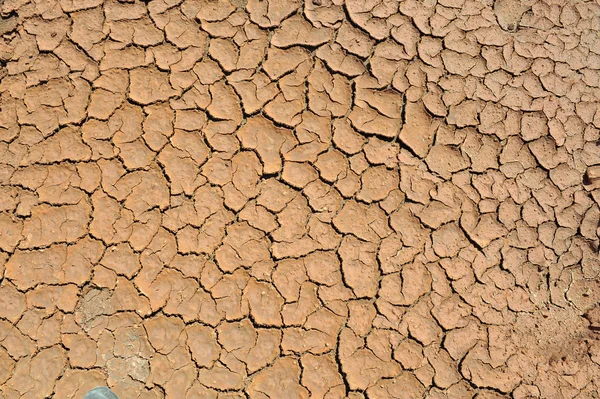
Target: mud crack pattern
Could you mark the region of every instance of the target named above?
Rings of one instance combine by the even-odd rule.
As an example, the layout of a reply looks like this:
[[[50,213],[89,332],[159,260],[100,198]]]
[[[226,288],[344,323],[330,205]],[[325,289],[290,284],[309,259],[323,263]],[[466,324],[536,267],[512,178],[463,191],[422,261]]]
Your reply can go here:
[[[600,2],[579,0],[150,0],[3,0],[0,9],[0,394],[4,398],[80,398],[92,386],[106,384],[123,398],[227,399],[596,398],[600,383],[600,264],[597,232],[600,208]]]

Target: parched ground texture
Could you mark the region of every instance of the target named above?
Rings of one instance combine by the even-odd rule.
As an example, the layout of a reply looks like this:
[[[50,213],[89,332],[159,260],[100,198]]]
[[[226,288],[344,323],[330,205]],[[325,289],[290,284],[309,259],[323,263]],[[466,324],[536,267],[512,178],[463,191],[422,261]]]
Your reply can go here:
[[[597,398],[600,382],[600,267],[597,230],[600,212],[600,76],[600,1],[564,0],[178,0],[4,0],[0,8],[0,398],[80,398],[93,386],[107,384],[123,398],[293,399],[298,398],[400,399],[427,398]]]

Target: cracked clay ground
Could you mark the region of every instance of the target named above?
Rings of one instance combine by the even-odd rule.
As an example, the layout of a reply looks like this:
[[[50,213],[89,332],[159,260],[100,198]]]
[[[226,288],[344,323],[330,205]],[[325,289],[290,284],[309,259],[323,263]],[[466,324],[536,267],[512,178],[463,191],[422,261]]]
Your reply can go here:
[[[4,0],[0,8],[0,398],[78,398],[95,385],[108,385],[123,399],[305,399],[599,398],[600,381],[600,265],[598,233],[600,193],[600,0]]]

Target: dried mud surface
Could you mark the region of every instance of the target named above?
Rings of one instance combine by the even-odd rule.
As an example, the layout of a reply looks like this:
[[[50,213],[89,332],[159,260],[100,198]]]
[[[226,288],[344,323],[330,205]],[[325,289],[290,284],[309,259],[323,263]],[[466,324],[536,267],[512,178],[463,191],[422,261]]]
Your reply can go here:
[[[123,398],[203,398],[220,399],[371,398],[597,398],[600,385],[600,261],[598,254],[600,166],[600,2],[580,0],[403,0],[5,0],[0,6],[0,392],[2,398],[80,398],[91,387],[105,383]]]

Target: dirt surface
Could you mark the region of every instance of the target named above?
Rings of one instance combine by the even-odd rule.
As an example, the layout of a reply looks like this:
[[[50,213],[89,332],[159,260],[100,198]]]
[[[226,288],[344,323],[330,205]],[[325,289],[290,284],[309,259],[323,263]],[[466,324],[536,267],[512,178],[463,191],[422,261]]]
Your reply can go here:
[[[600,214],[600,2],[579,0],[150,0],[3,0],[0,11],[0,398],[80,398],[93,386],[107,384],[122,398],[230,399],[599,398],[600,379],[600,268],[598,229]]]

